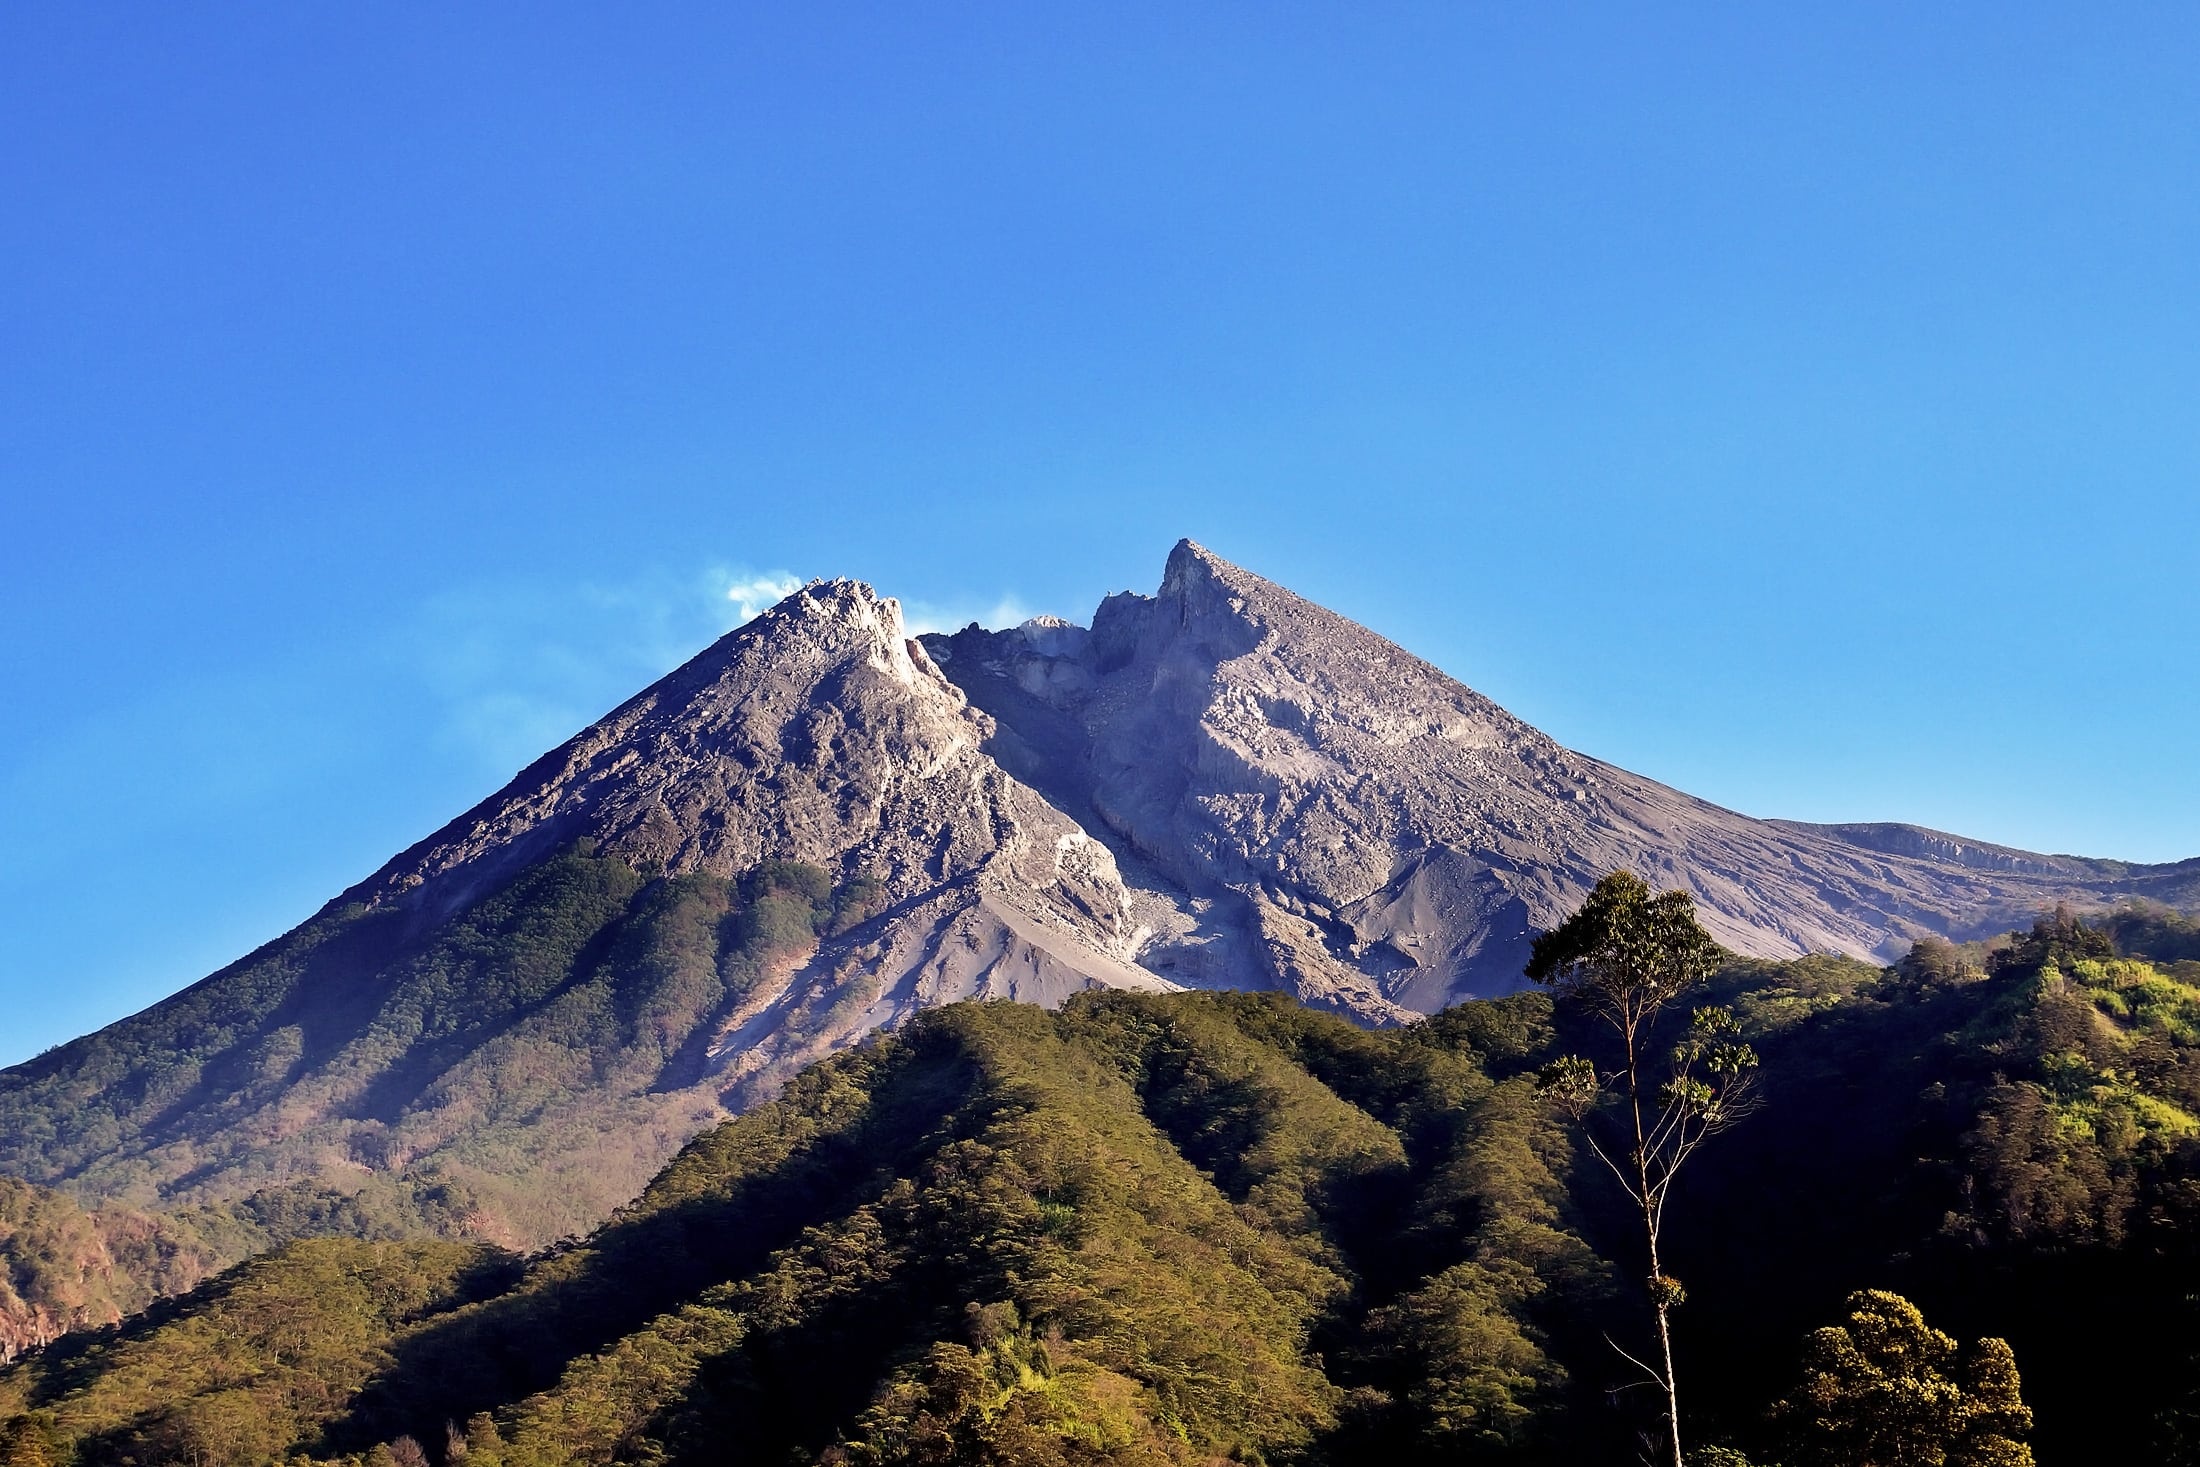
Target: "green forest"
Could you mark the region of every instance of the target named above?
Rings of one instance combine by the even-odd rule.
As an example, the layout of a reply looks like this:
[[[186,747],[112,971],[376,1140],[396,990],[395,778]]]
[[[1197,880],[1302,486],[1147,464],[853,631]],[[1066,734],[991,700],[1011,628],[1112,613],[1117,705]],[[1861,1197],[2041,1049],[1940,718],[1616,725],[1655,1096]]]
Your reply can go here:
[[[0,1373],[0,1465],[331,1462],[532,1467],[569,1463],[1557,1463],[1659,1460],[1663,1400],[1627,1361],[1653,1338],[1639,1214],[1553,1085],[1571,1062],[1617,1074],[1613,1027],[1562,985],[1456,1007],[1409,1028],[1369,1032],[1270,994],[1084,995],[1055,1013],[1016,1004],[953,1005],[797,1075],[778,1099],[700,1135],[603,1228],[529,1257],[389,1216],[346,1237],[296,1237],[112,1327],[75,1332]],[[1692,1464],[2200,1462],[2200,1257],[2200,930],[2172,912],[2134,908],[2084,922],[2063,912],[1989,944],[1926,942],[1886,969],[1832,956],[1771,963],[1719,955],[1653,1015],[1645,1053],[1689,1052],[1707,1010],[1751,1057],[1749,1093],[1674,1177],[1659,1260]],[[803,886],[788,922],[831,922],[830,886]]]

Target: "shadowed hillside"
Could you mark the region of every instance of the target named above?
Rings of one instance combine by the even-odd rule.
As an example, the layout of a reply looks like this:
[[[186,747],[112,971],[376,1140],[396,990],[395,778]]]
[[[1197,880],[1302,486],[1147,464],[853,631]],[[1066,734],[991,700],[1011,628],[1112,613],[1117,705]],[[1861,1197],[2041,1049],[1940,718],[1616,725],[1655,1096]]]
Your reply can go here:
[[[505,888],[418,940],[397,912],[347,906],[134,1021],[62,1048],[7,1075],[0,1115],[40,1118],[7,1134],[0,1165],[101,1196],[220,1210],[272,1233],[372,1232],[371,1215],[389,1214],[400,1232],[430,1231],[528,1247],[589,1226],[636,1193],[689,1135],[727,1114],[709,1047],[757,989],[872,913],[877,887],[792,863],[766,864],[736,883],[699,873],[653,880],[582,845],[529,867]],[[347,1209],[362,1220],[316,1228],[295,1213],[314,1207]]]
[[[0,1429],[59,1463],[266,1462],[286,1456],[523,1465],[580,1462],[1557,1462],[1625,1460],[1651,1411],[1608,1342],[1640,1337],[1626,1208],[1540,1094],[1538,1066],[1600,1034],[1538,993],[1464,1004],[1408,1029],[1369,1032],[1275,996],[1107,994],[1048,1011],[1018,1004],[954,1005],[798,1076],[780,1099],[699,1137],[626,1209],[586,1241],[519,1265],[481,1245],[294,1243],[120,1329],[68,1338],[0,1377]],[[1710,1151],[1673,1205],[1689,1439],[1725,1440],[1777,1461],[1782,1427],[1765,1410],[1795,1379],[1803,1338],[1858,1288],[1898,1289],[1963,1338],[2008,1338],[2037,1416],[2039,1461],[2200,1461],[2187,1350],[2116,1343],[2191,1339],[2200,1167],[2200,963],[2119,953],[2103,930],[2060,918],[1995,944],[1926,944],[1887,970],[1836,958],[1731,963],[1705,995],[1731,1005],[1764,1058],[1764,1105]]]

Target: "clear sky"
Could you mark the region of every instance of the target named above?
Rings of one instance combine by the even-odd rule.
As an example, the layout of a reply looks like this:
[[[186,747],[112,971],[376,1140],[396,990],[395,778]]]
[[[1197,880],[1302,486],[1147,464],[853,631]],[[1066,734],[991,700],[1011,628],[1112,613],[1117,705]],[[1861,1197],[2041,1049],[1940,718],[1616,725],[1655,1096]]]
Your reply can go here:
[[[141,6],[56,2],[0,12],[0,1063],[112,1020],[267,940],[734,621],[761,581],[848,573],[946,623],[1088,611],[1110,589],[1149,589],[1182,534],[1379,629],[1576,747],[1755,815],[1915,821],[2025,847],[2163,861],[2200,854],[2200,6],[1466,4]]]

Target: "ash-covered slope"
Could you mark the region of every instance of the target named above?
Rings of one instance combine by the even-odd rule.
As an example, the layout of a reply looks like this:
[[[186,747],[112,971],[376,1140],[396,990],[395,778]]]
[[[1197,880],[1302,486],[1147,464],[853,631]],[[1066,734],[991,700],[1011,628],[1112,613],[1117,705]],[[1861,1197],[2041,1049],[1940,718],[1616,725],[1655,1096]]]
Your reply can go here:
[[[1089,985],[1166,987],[1131,966],[1127,898],[1108,850],[1000,767],[981,747],[996,731],[905,633],[898,603],[855,581],[813,582],[520,773],[510,785],[336,900],[405,907],[421,925],[460,911],[549,853],[581,839],[643,871],[736,876],[769,859],[809,863],[877,886],[886,915],[861,933],[865,986],[878,990],[872,1024],[918,1005],[980,995],[1053,1001]],[[793,989],[775,996],[777,1013],[812,996]]]
[[[2058,899],[2091,905],[2124,894],[2171,896],[2200,884],[2200,861],[2162,868],[2036,856],[1904,826],[1817,826],[1750,819],[1565,748],[1415,656],[1187,541],[1173,551],[1158,595],[1108,597],[1088,630],[1055,620],[925,639],[934,659],[1002,728],[989,746],[1011,770],[1112,845],[1149,935],[1139,950],[1146,967],[1197,986],[1275,982],[1309,1000],[1375,1020],[1517,987],[1532,934],[1557,922],[1601,876],[1620,866],[1696,894],[1707,926],[1732,949],[1769,958],[1829,950],[1890,959],[1927,932],[1967,937],[2018,925]]]
[[[99,1198],[165,1206],[276,1194],[285,1217],[329,1194],[383,1189],[366,1230],[458,1229],[529,1245],[590,1224],[631,1196],[684,1140],[809,1062],[919,1008],[975,996],[1052,1002],[1091,986],[1169,988],[1130,961],[1134,929],[1110,853],[982,752],[994,728],[905,636],[897,604],[849,581],[801,590],[534,764],[503,790],[345,893],[299,930],[149,1010],[0,1075],[0,1170]]]

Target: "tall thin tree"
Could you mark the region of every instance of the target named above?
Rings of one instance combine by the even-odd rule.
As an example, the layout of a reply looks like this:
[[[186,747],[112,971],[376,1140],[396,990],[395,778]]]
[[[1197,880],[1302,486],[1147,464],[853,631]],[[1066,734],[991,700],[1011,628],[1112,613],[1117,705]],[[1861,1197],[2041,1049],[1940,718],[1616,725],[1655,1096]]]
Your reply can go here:
[[[1684,1467],[1670,1316],[1685,1296],[1680,1282],[1666,1273],[1660,1258],[1666,1211],[1675,1176],[1703,1142],[1743,1114],[1758,1057],[1739,1037],[1739,1025],[1731,1010],[1710,1005],[1694,1009],[1685,1034],[1660,1058],[1653,1053],[1666,1012],[1703,985],[1725,954],[1699,922],[1686,891],[1656,893],[1632,872],[1616,871],[1599,882],[1576,913],[1534,943],[1526,975],[1608,1024],[1619,1039],[1619,1068],[1606,1070],[1585,1056],[1568,1055],[1547,1066],[1540,1076],[1544,1092],[1579,1123],[1587,1148],[1606,1166],[1639,1212],[1647,1254],[1646,1290],[1655,1320],[1655,1364],[1620,1351],[1663,1391],[1672,1467]]]

